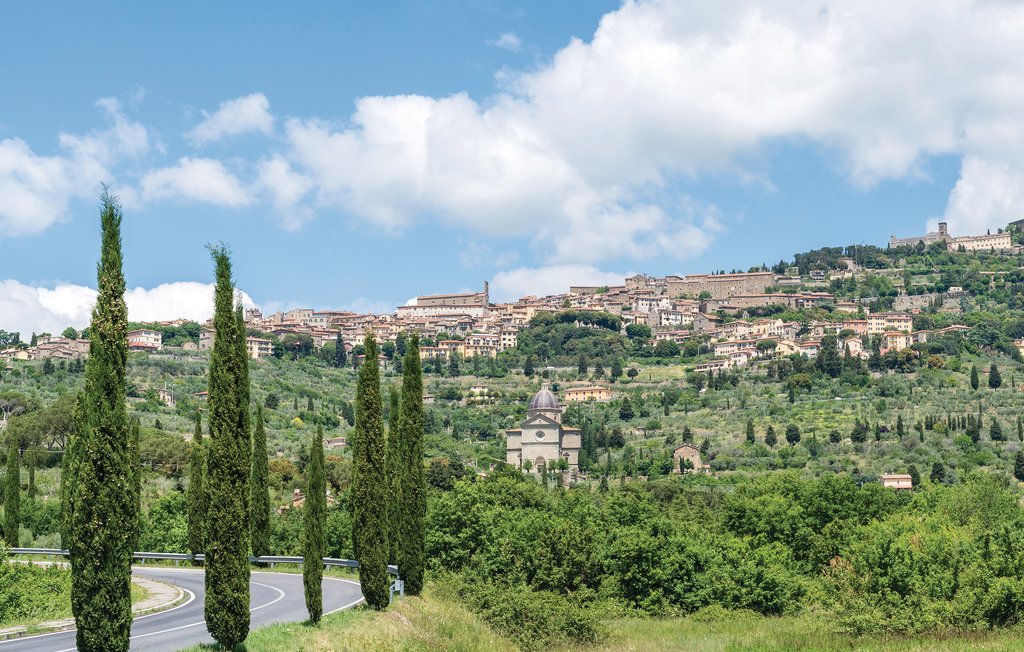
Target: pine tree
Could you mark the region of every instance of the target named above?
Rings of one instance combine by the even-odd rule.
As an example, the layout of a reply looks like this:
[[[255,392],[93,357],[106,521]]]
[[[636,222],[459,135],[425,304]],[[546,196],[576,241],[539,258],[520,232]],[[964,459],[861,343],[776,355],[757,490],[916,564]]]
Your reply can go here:
[[[977,390],[979,386],[979,379],[977,366],[973,364],[970,374],[970,382],[972,390]]]
[[[207,508],[207,493],[205,484],[206,462],[206,451],[203,442],[201,415],[198,411],[196,414],[193,438],[189,451],[189,482],[186,494],[188,520],[187,525],[188,550],[193,555],[202,553],[205,549],[204,540],[205,524]]]
[[[535,372],[535,366],[534,359],[532,355],[531,355],[526,358],[523,369],[523,373],[527,378],[531,378]]]
[[[748,419],[746,426],[746,440],[749,445],[755,443],[755,433],[754,424],[752,419]]]
[[[307,488],[303,511],[304,528],[303,547],[303,579],[306,606],[312,623],[319,623],[322,613],[322,592],[323,560],[326,544],[325,538],[326,516],[326,489],[322,429],[319,425],[310,443],[309,462],[307,469]]]
[[[250,623],[249,602],[249,520],[248,515],[251,438],[248,429],[248,385],[247,358],[240,356],[239,341],[244,345],[245,333],[240,330],[234,307],[234,289],[229,255],[223,246],[212,250],[216,271],[214,326],[217,335],[210,358],[208,392],[210,439],[207,464],[208,509],[206,523],[205,577],[206,595],[204,609],[208,632],[223,646],[230,649],[247,638]]]
[[[400,412],[399,391],[393,384],[389,389],[389,403],[388,426],[385,457],[386,477],[389,487],[389,498],[387,502],[389,531],[389,552],[388,557],[389,563],[398,563],[398,552],[401,523],[401,508],[403,483],[402,470],[403,457],[402,452],[403,442],[399,432]]]
[[[933,462],[932,469],[930,475],[930,481],[933,483],[941,483],[945,482],[945,466],[940,462]]]
[[[18,439],[14,434],[8,434],[9,444],[8,449],[4,493],[4,512],[3,537],[9,547],[16,547],[20,544],[18,537],[20,522],[20,467],[19,462]]]
[[[582,354],[579,357],[577,371],[580,376],[586,376],[588,372],[588,361],[586,355]]]
[[[994,362],[990,367],[988,379],[988,385],[990,389],[998,389],[1002,383],[1002,378],[997,366]]]
[[[628,396],[623,398],[619,411],[619,418],[625,421],[633,419],[635,414],[632,404]]]
[[[1015,456],[1014,463],[1014,469],[1013,473],[1015,478],[1019,481],[1024,482],[1024,451],[1018,450]]]
[[[250,505],[251,509],[250,524],[252,552],[254,556],[264,556],[270,554],[270,517],[271,509],[269,493],[269,474],[267,448],[267,440],[262,406],[257,406],[253,435],[251,469],[251,494]]]
[[[354,464],[353,491],[354,516],[353,527],[362,593],[368,605],[377,610],[385,609],[389,600],[389,583],[387,571],[388,541],[387,502],[389,494],[385,468],[385,443],[380,391],[378,346],[371,333],[367,333],[364,341],[365,359],[359,370],[357,386],[356,425],[356,445]]]
[[[426,559],[426,476],[423,463],[424,414],[422,397],[423,393],[418,337],[413,335],[405,356],[401,395],[401,405],[399,426],[402,462],[401,466],[402,486],[400,500],[401,539],[398,552],[398,565],[400,574],[404,579],[406,591],[411,595],[418,595],[423,588]]]
[[[98,270],[98,294],[89,329],[90,348],[80,413],[79,431],[70,500],[71,518],[68,541],[72,573],[72,610],[76,620],[76,643],[79,650],[128,650],[131,619],[130,583],[133,540],[138,524],[132,520],[135,516],[136,465],[126,404],[127,334],[127,308],[124,300],[125,282],[123,274],[120,229],[122,215],[119,203],[105,191],[101,197],[101,255]]]
[[[765,444],[771,448],[773,448],[777,443],[777,437],[773,426],[769,425],[766,430],[765,440]]]

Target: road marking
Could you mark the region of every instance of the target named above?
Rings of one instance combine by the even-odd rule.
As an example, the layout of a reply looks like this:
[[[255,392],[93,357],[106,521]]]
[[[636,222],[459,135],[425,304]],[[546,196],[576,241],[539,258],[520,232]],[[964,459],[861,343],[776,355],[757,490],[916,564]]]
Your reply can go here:
[[[329,615],[355,606],[365,601],[365,599],[361,594],[361,583],[352,580],[340,578],[326,576],[322,579],[329,579],[335,581],[348,583],[360,587],[360,596],[358,600],[342,606],[325,613],[324,615]]]
[[[205,620],[150,633],[131,636],[130,640],[139,639],[206,624]],[[257,582],[251,582],[251,584],[271,589],[279,594],[274,600],[250,609],[250,613],[274,604],[287,597],[285,592],[277,587]],[[197,599],[195,593],[182,587],[177,588],[189,594],[189,600],[168,610],[135,618],[133,621],[168,613],[186,606]],[[0,642],[0,646],[10,642],[18,642],[30,639],[65,634],[75,629],[61,631],[18,638]],[[323,614],[328,615],[354,606],[363,603],[364,599],[361,595],[359,599]],[[352,584],[356,586],[361,586],[358,582],[347,579],[325,576],[323,579]],[[187,572],[205,572],[201,569],[189,569],[167,568],[158,571]],[[264,571],[263,574],[269,574],[279,576],[290,576],[293,574],[277,573],[271,573]],[[68,648],[57,652],[76,652],[77,648]]]

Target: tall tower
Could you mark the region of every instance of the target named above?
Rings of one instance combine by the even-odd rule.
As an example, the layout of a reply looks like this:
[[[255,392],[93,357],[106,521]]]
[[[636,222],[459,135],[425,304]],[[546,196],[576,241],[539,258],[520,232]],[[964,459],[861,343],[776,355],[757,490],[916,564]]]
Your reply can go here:
[[[489,305],[489,283],[486,279],[483,283],[483,291],[484,305],[487,306]]]

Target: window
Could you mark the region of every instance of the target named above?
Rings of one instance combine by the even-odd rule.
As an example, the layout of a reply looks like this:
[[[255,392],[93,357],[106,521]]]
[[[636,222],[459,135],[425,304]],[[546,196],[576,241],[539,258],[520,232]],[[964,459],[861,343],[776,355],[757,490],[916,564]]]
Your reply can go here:
[[[536,434],[537,439],[543,439],[544,437],[544,432],[542,431],[537,431]]]

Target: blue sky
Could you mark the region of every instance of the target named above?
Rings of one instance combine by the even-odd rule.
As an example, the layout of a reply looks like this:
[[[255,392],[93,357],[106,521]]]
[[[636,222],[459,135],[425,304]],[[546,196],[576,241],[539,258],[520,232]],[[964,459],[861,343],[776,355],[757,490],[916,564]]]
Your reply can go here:
[[[292,306],[388,310],[417,294],[476,288],[487,278],[497,299],[564,290],[569,283],[604,282],[638,270],[658,275],[749,267],[818,246],[885,242],[889,236],[923,232],[928,222],[947,218],[954,234],[974,233],[1018,219],[1024,192],[1024,103],[1019,35],[1024,32],[1024,11],[1013,3],[907,2],[891,8],[844,0],[818,3],[684,2],[441,2],[342,3],[107,3],[99,9],[76,3],[28,3],[4,8],[0,36],[0,82],[0,329],[46,330],[87,321],[98,246],[96,198],[102,180],[123,200],[126,271],[133,318],[202,317],[207,310],[210,261],[203,245],[224,240],[232,247],[238,284],[255,303],[268,310]]]

